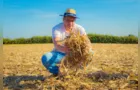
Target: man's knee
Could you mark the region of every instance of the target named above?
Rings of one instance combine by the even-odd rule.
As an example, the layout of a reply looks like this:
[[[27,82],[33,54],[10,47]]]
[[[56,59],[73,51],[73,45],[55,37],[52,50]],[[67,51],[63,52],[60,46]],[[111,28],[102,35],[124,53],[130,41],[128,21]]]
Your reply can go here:
[[[51,73],[57,74],[59,71],[59,67],[57,66],[58,62],[59,64],[60,62],[65,55],[66,54],[61,54],[57,52],[56,53],[52,52],[50,52],[45,54],[44,54],[41,59],[43,64],[48,71],[49,69],[50,74]]]
[[[44,54],[41,59],[42,60],[42,64],[47,68],[48,67],[48,63],[49,61],[52,57],[52,53],[50,52],[45,54]]]
[[[46,55],[43,55],[41,59],[42,61],[42,63],[45,67],[47,63],[47,59]]]

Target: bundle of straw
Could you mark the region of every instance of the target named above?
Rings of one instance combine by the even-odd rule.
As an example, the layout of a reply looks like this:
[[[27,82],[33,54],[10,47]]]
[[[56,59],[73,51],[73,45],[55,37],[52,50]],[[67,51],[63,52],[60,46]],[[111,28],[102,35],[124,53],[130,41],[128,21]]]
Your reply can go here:
[[[61,64],[61,71],[62,69],[69,70],[78,70],[76,69],[84,68],[92,61],[93,53],[90,52],[90,48],[91,49],[89,46],[90,42],[87,36],[80,35],[80,32],[74,33],[75,32],[71,32],[70,35],[70,37],[65,40],[65,45],[69,48],[69,52],[70,51],[62,61]]]

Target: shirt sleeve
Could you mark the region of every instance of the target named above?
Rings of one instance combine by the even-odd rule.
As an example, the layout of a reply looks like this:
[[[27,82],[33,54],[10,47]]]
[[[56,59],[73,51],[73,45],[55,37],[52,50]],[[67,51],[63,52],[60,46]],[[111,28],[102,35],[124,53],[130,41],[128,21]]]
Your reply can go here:
[[[60,33],[61,35],[60,31],[56,30],[57,29],[52,29],[52,36],[53,38],[60,37]]]
[[[81,36],[82,35],[87,35],[85,29],[81,26],[79,28]]]

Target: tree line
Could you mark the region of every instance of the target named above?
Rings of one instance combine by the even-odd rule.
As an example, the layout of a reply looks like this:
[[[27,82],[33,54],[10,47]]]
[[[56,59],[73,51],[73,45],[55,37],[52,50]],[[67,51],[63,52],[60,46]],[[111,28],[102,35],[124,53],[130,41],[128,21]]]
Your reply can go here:
[[[130,34],[131,35],[125,36],[118,36],[108,35],[94,34],[88,34],[89,40],[90,38],[91,43],[121,43],[125,44],[129,43],[130,44],[137,44],[138,42],[138,37],[135,36]],[[27,44],[42,43],[52,43],[52,39],[51,36],[34,36],[30,38],[19,38],[13,39],[7,38],[3,38],[3,44]]]

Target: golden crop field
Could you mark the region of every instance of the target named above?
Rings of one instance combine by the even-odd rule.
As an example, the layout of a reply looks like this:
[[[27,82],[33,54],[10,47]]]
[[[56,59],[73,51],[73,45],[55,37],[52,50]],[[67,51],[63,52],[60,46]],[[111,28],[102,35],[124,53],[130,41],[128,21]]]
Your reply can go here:
[[[42,55],[47,52],[51,51],[53,48],[53,44],[13,44],[11,45],[3,45],[3,53],[4,57],[3,68],[3,73],[4,77],[3,82],[4,86],[4,90],[89,90],[89,88],[93,90],[135,90],[137,89],[138,77],[138,44],[92,44],[94,52],[94,57],[92,62],[88,68],[89,69],[85,72],[89,74],[84,78],[89,78],[84,81],[85,82],[75,81],[73,81],[78,79],[71,78],[67,78],[67,80],[62,81],[62,79],[60,79],[53,77],[49,77],[51,75],[45,68],[42,64],[41,59]],[[63,86],[60,84],[64,83],[64,85]],[[49,87],[48,83],[49,83],[51,87]],[[47,78],[44,79],[44,77],[48,77]],[[56,87],[55,83],[57,83]],[[94,77],[91,76],[93,75]],[[79,77],[74,77],[77,78]],[[54,81],[56,82],[51,82]]]

